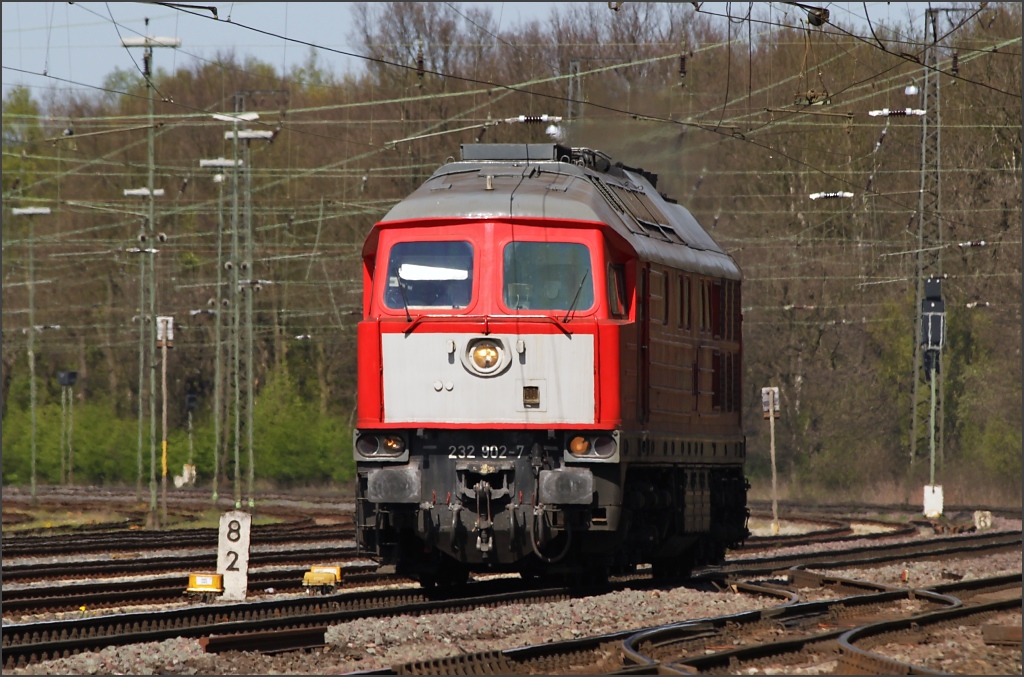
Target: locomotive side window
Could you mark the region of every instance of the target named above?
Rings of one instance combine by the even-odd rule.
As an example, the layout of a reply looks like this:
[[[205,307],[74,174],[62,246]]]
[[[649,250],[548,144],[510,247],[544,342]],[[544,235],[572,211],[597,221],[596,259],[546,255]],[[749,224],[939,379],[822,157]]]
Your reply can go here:
[[[663,316],[662,321],[664,325],[669,325],[671,314],[670,295],[670,287],[671,289],[669,274],[666,272],[662,274],[662,283],[663,297],[662,301],[663,305]]]
[[[733,328],[733,340],[740,340],[741,327],[741,290],[739,282],[733,282],[733,311],[731,317]]]
[[[668,274],[652,267],[649,274],[649,281],[650,317],[654,320],[658,320],[667,325],[669,312],[668,299]]]
[[[700,305],[699,313],[700,315],[700,331],[703,333],[710,331],[712,327],[711,322],[711,284],[710,280],[702,280],[701,284]]]
[[[722,333],[722,287],[721,282],[715,282],[710,285],[711,296],[710,311],[711,315],[710,320],[710,326],[714,337],[721,337]]]
[[[723,280],[721,287],[721,314],[722,338],[725,340],[731,340],[731,320],[731,281],[727,280]]]
[[[686,275],[679,278],[680,298],[679,302],[680,310],[679,326],[686,330],[690,330],[692,325],[691,314],[691,297],[690,276]]]
[[[503,292],[505,306],[515,310],[586,310],[592,307],[594,302],[594,289],[589,250],[585,245],[573,243],[531,242],[512,242],[504,247]]]
[[[625,277],[624,266],[621,264],[610,264],[608,268],[608,274],[607,278],[609,310],[612,316],[618,318],[622,318],[626,316],[626,306]]]
[[[391,309],[438,307],[455,309],[467,306],[471,300],[473,280],[473,247],[468,241],[435,241],[431,242],[397,242],[390,251],[385,293],[385,306]]]
[[[723,381],[722,358],[720,351],[715,351],[712,355],[712,408],[716,410],[720,410],[722,406]]]

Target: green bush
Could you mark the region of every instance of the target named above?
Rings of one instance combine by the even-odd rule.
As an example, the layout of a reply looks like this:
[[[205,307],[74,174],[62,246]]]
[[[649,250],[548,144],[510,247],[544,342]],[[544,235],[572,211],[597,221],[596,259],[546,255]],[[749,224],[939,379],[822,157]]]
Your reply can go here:
[[[272,374],[266,386],[257,394],[254,409],[254,448],[256,479],[284,485],[346,483],[354,477],[355,469],[351,447],[351,432],[341,415],[321,414],[317,406],[302,399],[288,373]],[[110,401],[100,398],[76,403],[73,408],[73,445],[74,479],[76,484],[135,484],[138,473],[138,418],[118,418]],[[2,479],[4,484],[28,484],[31,476],[31,425],[27,378],[12,381],[2,433]],[[60,483],[60,450],[61,408],[59,400],[39,386],[37,399],[36,474],[38,484]],[[193,421],[193,460],[200,485],[212,482],[214,434],[212,412],[198,412]],[[173,477],[180,473],[189,456],[188,428],[176,427],[168,432],[168,485],[173,488]],[[144,485],[149,485],[151,452],[149,420],[144,423],[142,460]],[[157,420],[155,469],[158,484],[162,476],[161,428]],[[221,492],[227,487],[224,479],[233,477],[232,454],[219,470]],[[243,482],[247,476],[246,439],[241,440],[241,468]],[[226,432],[233,430],[230,420],[223,423]]]
[[[317,484],[348,481],[354,477],[355,469],[351,451],[351,432],[340,417],[319,412],[317,406],[302,399],[294,380],[283,370],[273,374],[256,399],[254,412],[255,424],[255,436],[254,451],[257,477],[270,477],[287,484],[308,483]]]
[[[93,400],[85,403],[75,402],[72,416],[72,443],[75,483],[109,484],[134,481],[136,475],[137,421],[120,419],[113,415],[113,407],[105,400]],[[2,476],[4,484],[28,484],[31,474],[31,418],[28,403],[23,407],[11,403],[3,422],[2,443],[3,447]],[[60,447],[62,416],[60,402],[37,403],[36,416],[36,481],[41,484],[57,484],[60,480]]]

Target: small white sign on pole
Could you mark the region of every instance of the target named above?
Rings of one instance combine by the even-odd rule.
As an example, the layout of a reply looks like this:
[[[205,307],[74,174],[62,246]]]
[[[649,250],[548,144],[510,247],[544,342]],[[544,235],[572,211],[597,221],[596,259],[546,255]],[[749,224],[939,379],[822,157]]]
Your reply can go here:
[[[247,593],[247,575],[250,541],[251,515],[243,511],[236,510],[224,513],[220,519],[217,570],[223,577],[223,593],[220,599],[232,601],[244,601]]]
[[[925,485],[924,490],[924,512],[925,516],[932,519],[936,519],[942,516],[943,512],[943,487],[940,485]]]
[[[763,387],[761,390],[762,399],[763,419],[769,419],[769,410],[773,401],[774,405],[774,418],[780,418],[780,392],[779,387]]]
[[[173,347],[174,335],[174,320],[173,316],[157,316],[157,345],[162,348],[165,343],[168,348]]]
[[[761,391],[764,418],[769,420],[770,428],[770,454],[772,474],[772,508],[773,518],[771,529],[773,535],[778,535],[780,530],[777,503],[777,478],[775,444],[775,419],[780,417],[779,387],[763,387]]]

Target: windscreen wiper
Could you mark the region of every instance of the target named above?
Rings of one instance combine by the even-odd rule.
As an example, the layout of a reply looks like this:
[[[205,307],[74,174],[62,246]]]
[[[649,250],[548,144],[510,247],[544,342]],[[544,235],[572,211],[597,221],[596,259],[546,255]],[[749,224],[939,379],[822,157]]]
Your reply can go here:
[[[584,284],[590,272],[589,269],[585,271],[571,305],[562,321],[566,324],[570,319],[570,315],[573,314]]]
[[[399,284],[401,296],[403,301],[403,307],[405,311],[407,317],[407,321],[411,323],[412,321],[411,315],[409,311],[409,306],[405,287],[401,277],[397,275],[398,286]]]

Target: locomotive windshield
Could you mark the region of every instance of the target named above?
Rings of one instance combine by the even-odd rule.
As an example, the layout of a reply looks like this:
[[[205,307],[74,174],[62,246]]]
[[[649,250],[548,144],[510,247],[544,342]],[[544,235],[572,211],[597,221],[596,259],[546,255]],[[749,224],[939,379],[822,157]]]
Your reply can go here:
[[[512,242],[504,248],[503,290],[505,306],[515,310],[585,310],[591,307],[594,301],[593,282],[589,249],[585,245],[576,243],[526,242]]]
[[[461,308],[469,304],[472,292],[473,248],[469,242],[461,241],[407,242],[395,244],[390,251],[385,299],[386,307],[394,309],[432,307]]]

